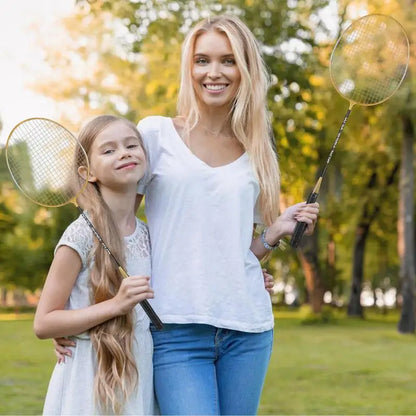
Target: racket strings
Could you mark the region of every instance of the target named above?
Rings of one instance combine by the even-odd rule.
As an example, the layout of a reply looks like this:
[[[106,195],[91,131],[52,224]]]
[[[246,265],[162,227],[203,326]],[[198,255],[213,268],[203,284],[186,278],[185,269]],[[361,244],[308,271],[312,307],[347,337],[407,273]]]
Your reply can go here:
[[[370,15],[357,20],[347,29],[343,32],[332,53],[330,66],[331,78],[335,87],[341,95],[354,103],[364,105],[373,105],[384,101],[392,95],[400,85],[406,72],[409,54],[409,49],[407,37],[402,27],[397,21],[390,17],[382,15]]]
[[[77,142],[70,132],[57,123],[44,119],[29,119],[18,125],[10,135],[7,145],[7,159],[10,171],[15,182],[24,194],[39,205],[48,206],[60,206],[69,202],[76,196],[72,186],[74,157],[77,146]],[[85,156],[82,161],[87,161]]]

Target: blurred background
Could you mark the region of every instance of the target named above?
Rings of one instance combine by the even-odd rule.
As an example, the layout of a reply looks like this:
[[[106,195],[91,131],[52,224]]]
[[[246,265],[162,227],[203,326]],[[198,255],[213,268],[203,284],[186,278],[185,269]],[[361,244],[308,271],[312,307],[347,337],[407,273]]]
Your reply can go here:
[[[382,13],[394,17],[403,25],[411,44],[410,68],[403,85],[389,101],[374,107],[355,107],[332,160],[319,197],[321,211],[319,223],[313,237],[304,238],[299,249],[275,250],[265,265],[276,279],[272,299],[277,314],[302,310],[302,322],[333,322],[351,317],[370,322],[374,314],[389,323],[388,332],[397,336],[415,333],[415,267],[414,142],[416,119],[415,72],[416,0],[345,1],[327,0],[236,0],[221,1],[201,0],[59,0],[19,0],[0,3],[0,191],[0,306],[5,315],[33,312],[59,236],[78,212],[71,206],[55,209],[40,208],[20,195],[10,178],[5,160],[4,145],[13,126],[27,117],[40,116],[55,119],[76,133],[83,122],[94,115],[106,113],[120,114],[135,122],[149,115],[174,116],[179,82],[180,48],[184,35],[195,22],[210,15],[226,12],[240,16],[252,30],[259,42],[273,78],[268,101],[280,163],[282,188],[281,208],[306,199],[329,152],[348,105],[331,84],[329,73],[330,53],[339,35],[353,20],[369,13]],[[413,414],[416,410],[416,402],[402,409],[403,414]],[[266,408],[262,410],[291,413],[294,408]],[[331,412],[332,407],[314,409],[318,413]],[[301,408],[300,413],[314,410]]]

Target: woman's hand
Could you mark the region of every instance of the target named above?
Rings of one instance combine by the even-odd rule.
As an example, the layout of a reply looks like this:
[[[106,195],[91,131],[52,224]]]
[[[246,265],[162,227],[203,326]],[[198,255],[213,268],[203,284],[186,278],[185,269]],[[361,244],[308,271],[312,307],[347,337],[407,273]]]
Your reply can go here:
[[[262,269],[263,274],[264,282],[265,289],[269,292],[270,295],[273,295],[274,279],[272,275],[268,273],[267,269],[262,268],[264,269]]]
[[[53,338],[54,350],[55,354],[57,357],[58,363],[64,363],[65,361],[65,356],[72,357],[72,350],[66,347],[75,347],[76,343],[72,340],[67,338],[55,338],[54,340]]]
[[[122,315],[129,312],[140,302],[146,299],[154,298],[154,292],[149,285],[150,277],[146,276],[130,276],[122,280],[120,287],[117,294],[113,299],[117,312],[116,315]]]
[[[282,213],[271,227],[269,227],[268,234],[274,232],[273,233],[281,236],[292,235],[296,226],[297,222],[304,222],[308,225],[305,231],[305,235],[311,235],[313,232],[318,218],[319,210],[319,203],[306,204],[306,202],[302,202],[289,207]]]

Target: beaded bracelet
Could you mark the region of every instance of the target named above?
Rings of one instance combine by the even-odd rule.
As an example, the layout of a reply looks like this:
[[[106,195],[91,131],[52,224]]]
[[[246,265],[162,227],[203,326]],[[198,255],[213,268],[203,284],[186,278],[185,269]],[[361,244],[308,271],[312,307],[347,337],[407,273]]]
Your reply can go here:
[[[267,250],[273,250],[277,248],[278,248],[281,243],[282,240],[278,240],[278,242],[274,245],[273,246],[267,243],[266,238],[265,240],[265,235],[267,231],[267,228],[265,228],[261,234],[261,240],[264,246]]]

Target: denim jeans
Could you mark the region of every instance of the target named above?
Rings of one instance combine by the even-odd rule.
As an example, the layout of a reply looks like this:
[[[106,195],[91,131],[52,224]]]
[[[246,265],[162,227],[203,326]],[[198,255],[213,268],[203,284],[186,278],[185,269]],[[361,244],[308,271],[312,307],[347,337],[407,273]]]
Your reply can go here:
[[[151,326],[154,343],[154,379],[156,395],[162,415],[252,415],[256,414],[265,377],[272,350],[273,330],[260,333],[249,333],[219,328],[202,324],[165,324],[164,330],[159,331]]]

